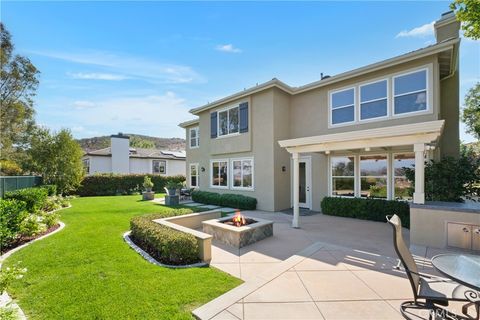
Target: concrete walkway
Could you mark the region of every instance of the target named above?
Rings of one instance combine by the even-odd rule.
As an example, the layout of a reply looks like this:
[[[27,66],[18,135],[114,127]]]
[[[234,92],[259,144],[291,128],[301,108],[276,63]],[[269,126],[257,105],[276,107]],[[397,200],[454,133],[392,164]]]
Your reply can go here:
[[[241,249],[235,249],[215,242],[212,248],[212,260],[211,265],[242,279],[245,283],[194,311],[195,316],[204,319],[402,319],[398,310],[401,302],[412,299],[412,290],[404,272],[395,269],[397,262],[393,247],[391,227],[385,223],[373,222],[344,218],[326,216],[319,214],[301,217],[301,229],[290,228],[291,216],[283,213],[271,213],[255,211],[245,211],[244,215],[274,220],[274,236]],[[426,259],[443,251],[427,248],[413,248],[421,272],[432,275],[438,275]],[[455,304],[450,307],[454,312],[461,313],[461,305]],[[428,319],[428,314],[424,312],[417,315],[419,319]],[[408,240],[408,230],[404,230],[404,237]]]

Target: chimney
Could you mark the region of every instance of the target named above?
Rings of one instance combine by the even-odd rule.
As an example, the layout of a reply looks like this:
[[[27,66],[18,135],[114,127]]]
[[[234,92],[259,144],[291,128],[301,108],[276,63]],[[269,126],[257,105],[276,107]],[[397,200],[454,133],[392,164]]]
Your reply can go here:
[[[121,132],[116,135],[111,135],[111,146],[112,172],[122,174],[128,174],[130,170],[129,169],[129,136],[123,135]]]
[[[449,39],[455,38],[459,38],[460,22],[456,18],[454,11],[449,11],[442,14],[440,19],[436,21],[434,25],[436,41],[439,43]]]

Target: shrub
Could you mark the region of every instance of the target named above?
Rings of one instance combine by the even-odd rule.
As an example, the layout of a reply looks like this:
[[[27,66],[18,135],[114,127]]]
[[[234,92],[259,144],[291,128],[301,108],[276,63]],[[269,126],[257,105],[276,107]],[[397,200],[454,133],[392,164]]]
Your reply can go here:
[[[200,191],[192,191],[192,200],[196,202],[207,204],[222,206],[237,208],[237,209],[254,210],[256,209],[257,201],[255,198],[242,195],[232,194],[221,194],[212,192]]]
[[[179,265],[183,265],[198,262],[198,246],[196,238],[193,235],[185,233],[166,227],[152,221],[152,220],[164,217],[170,215],[177,215],[191,212],[191,209],[178,209],[165,214],[159,215],[152,215],[140,216],[132,218],[130,223],[131,227],[131,239],[139,246],[159,261],[166,264]]]
[[[430,201],[463,202],[463,198],[469,198],[479,194],[480,174],[480,158],[472,150],[464,150],[459,158],[445,157],[438,161],[432,160],[425,165],[425,200]],[[405,168],[405,173],[408,180],[415,182],[415,170],[411,168]]]
[[[154,186],[154,183],[152,182],[150,177],[148,176],[146,176],[144,177],[143,186],[146,191],[151,191]]]
[[[27,188],[23,189],[19,189],[14,191],[10,191],[5,193],[4,199],[13,199],[25,202],[27,211],[31,213],[37,212],[39,210],[45,205],[47,198],[47,190],[43,188]]]
[[[77,189],[76,193],[81,196],[104,196],[122,194],[129,194],[140,193],[145,175],[137,174],[122,175],[116,174],[94,174],[96,175],[86,176],[82,181],[81,186]],[[167,182],[172,181],[178,183],[185,181],[185,177],[180,175],[176,176],[147,175],[154,184],[153,191],[162,193]]]
[[[410,211],[409,204],[403,201],[376,199],[349,198],[331,197],[326,197],[322,200],[321,205],[322,213],[328,215],[355,218],[365,220],[384,222],[386,221],[385,216],[396,214],[401,218],[403,227],[409,228],[409,218]]]
[[[26,210],[26,206],[25,202],[13,199],[8,200],[0,200],[0,249],[5,247],[9,245],[13,242],[20,236],[22,229],[22,222],[27,218],[28,214]]]
[[[42,224],[43,222],[46,226],[46,228],[50,228],[58,224],[59,218],[59,214],[56,212],[45,212],[41,214]]]
[[[31,237],[43,232],[47,230],[47,228],[46,224],[42,221],[42,217],[40,215],[34,214],[29,214],[22,222],[21,224],[21,228],[20,232],[22,236]]]
[[[39,187],[42,188],[46,190],[48,196],[53,196],[57,195],[57,186],[55,185],[43,185]]]

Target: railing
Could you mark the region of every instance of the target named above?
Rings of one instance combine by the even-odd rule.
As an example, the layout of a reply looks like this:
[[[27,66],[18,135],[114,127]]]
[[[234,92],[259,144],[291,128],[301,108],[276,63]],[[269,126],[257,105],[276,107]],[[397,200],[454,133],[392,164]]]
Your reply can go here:
[[[0,198],[3,198],[5,192],[11,191],[19,189],[32,187],[40,185],[42,181],[41,177],[37,176],[0,176]]]

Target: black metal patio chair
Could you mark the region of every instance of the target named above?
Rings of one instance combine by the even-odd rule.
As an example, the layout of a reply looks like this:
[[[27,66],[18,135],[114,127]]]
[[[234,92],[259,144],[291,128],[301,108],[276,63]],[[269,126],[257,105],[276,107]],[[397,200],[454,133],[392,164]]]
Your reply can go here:
[[[387,216],[387,221],[393,228],[393,240],[395,250],[405,270],[413,291],[414,301],[407,301],[402,303],[400,309],[402,316],[406,319],[411,319],[408,315],[407,309],[422,309],[429,310],[429,319],[440,317],[448,319],[473,319],[470,317],[466,317],[454,314],[439,306],[448,306],[449,301],[460,301],[471,305],[464,294],[470,289],[454,281],[436,277],[433,277],[419,273],[414,258],[403,240],[401,220],[396,214],[392,216]],[[479,320],[478,306],[477,311],[476,319]],[[466,308],[463,308],[461,312],[466,313]]]

